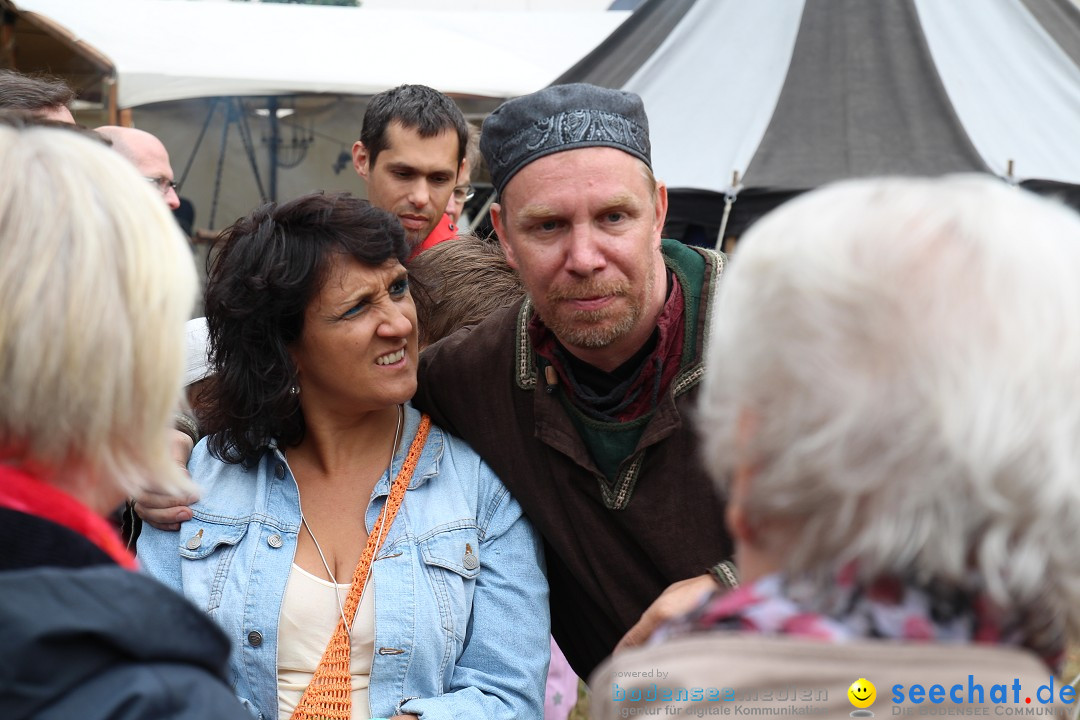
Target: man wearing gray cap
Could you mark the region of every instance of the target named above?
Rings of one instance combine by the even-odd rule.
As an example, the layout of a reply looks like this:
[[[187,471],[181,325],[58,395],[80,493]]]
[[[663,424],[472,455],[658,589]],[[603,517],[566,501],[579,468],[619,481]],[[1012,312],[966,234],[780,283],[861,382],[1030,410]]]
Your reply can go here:
[[[434,422],[465,439],[497,473],[519,501],[546,542],[553,634],[579,677],[584,677],[624,639],[640,642],[660,620],[688,609],[686,603],[715,585],[706,570],[713,567],[717,581],[730,586],[735,580],[730,564],[731,542],[720,521],[725,510],[699,460],[698,444],[687,417],[698,393],[710,307],[725,260],[721,254],[660,240],[667,209],[666,187],[652,176],[647,118],[639,96],[578,83],[552,87],[504,103],[484,123],[480,145],[499,195],[491,215],[509,264],[518,271],[529,297],[429,347],[421,357],[417,407],[431,414]],[[146,520],[167,523],[191,516],[167,503]]]
[[[667,211],[667,190],[652,174],[647,119],[639,96],[583,84],[552,87],[505,103],[485,121],[480,144],[499,196],[490,213],[509,264],[517,270],[529,294],[525,300],[432,346],[421,358],[419,392],[414,402],[439,424],[466,439],[499,474],[546,538],[554,635],[577,673],[586,678],[666,588],[683,579],[683,596],[708,585],[706,569],[731,556],[730,540],[718,521],[724,511],[700,463],[687,412],[697,394],[709,309],[724,262],[723,255],[660,239]],[[639,635],[664,613],[662,600],[632,634]]]

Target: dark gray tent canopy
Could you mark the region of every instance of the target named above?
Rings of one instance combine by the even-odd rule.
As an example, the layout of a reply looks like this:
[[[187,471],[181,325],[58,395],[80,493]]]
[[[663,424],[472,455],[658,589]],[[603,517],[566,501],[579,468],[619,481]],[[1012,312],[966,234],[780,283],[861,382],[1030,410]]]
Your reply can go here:
[[[555,82],[586,82],[634,91],[643,97],[650,120],[654,168],[670,189],[669,234],[708,244],[714,242],[727,199],[733,199],[726,234],[739,234],[761,214],[794,195],[832,180],[886,174],[938,175],[955,172],[989,172],[1080,205],[1080,9],[1070,0],[846,0],[647,0],[610,37]]]

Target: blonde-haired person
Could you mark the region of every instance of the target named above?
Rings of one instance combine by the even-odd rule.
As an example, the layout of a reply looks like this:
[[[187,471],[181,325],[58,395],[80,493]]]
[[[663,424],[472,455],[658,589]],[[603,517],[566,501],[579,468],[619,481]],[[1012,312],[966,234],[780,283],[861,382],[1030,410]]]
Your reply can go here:
[[[230,648],[221,633],[179,596],[134,570],[135,562],[103,516],[143,486],[176,493],[190,485],[166,451],[172,416],[179,399],[183,357],[183,326],[197,287],[190,253],[169,212],[128,163],[103,146],[67,130],[21,126],[15,121],[0,126],[0,165],[9,182],[0,183],[0,459],[0,630],[6,656],[0,675],[0,718],[236,718],[244,715],[221,676]]]
[[[813,192],[765,217],[748,232],[724,280],[713,321],[699,423],[706,465],[727,496],[727,519],[744,585],[725,596],[714,596],[687,618],[661,632],[666,641],[610,659],[592,677],[594,717],[612,718],[657,702],[682,715],[739,705],[743,714],[774,712],[795,704],[799,713],[916,714],[1060,714],[1077,696],[1051,675],[1059,670],[1067,640],[1080,631],[1080,442],[1080,218],[1064,207],[987,177],[958,176],[941,179],[877,179],[843,183]],[[662,679],[634,680],[632,673],[645,668],[665,673]]]

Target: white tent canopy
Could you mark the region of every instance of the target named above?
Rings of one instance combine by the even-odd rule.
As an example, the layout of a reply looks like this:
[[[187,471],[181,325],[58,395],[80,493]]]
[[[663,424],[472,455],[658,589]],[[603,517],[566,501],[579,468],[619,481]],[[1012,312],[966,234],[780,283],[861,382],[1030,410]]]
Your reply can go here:
[[[1020,0],[991,0],[972,5],[954,0],[913,0],[926,45],[899,45],[897,27],[878,27],[876,36],[862,36],[876,51],[829,44],[839,63],[829,57],[835,68],[833,76],[817,85],[795,88],[810,97],[791,106],[799,114],[807,145],[815,142],[805,111],[811,103],[827,103],[847,110],[829,119],[856,124],[872,116],[870,84],[887,87],[894,98],[904,96],[903,82],[931,83],[939,80],[928,76],[895,77],[869,63],[875,53],[895,57],[927,51],[960,123],[986,167],[1004,177],[1011,159],[1022,176],[1080,183],[1080,68],[1058,45]],[[742,178],[754,173],[753,160],[771,123],[775,123],[779,100],[789,73],[797,36],[806,23],[806,0],[716,0],[696,3],[665,42],[622,87],[640,93],[649,107],[657,171],[674,186],[725,191],[735,170]],[[813,10],[830,13],[830,23],[856,23],[835,4],[814,3]],[[909,116],[896,118],[897,123],[915,124],[925,109],[907,101],[896,108]],[[835,168],[818,164],[823,182]],[[703,70],[710,92],[701,92]],[[887,139],[893,128],[877,126]],[[830,97],[826,89],[841,89],[841,95]],[[681,112],[652,111],[680,106]],[[714,140],[703,147],[699,139],[708,136]],[[687,131],[688,123],[696,123],[697,131]],[[793,162],[789,153],[782,164]]]
[[[116,70],[119,108],[130,108],[157,102],[210,96],[312,93],[370,95],[406,82],[429,85],[450,94],[500,98],[528,93],[543,87],[596,46],[628,16],[627,12],[510,11],[500,12],[413,11],[258,3],[212,3],[178,0],[10,0],[17,10],[41,16],[108,58]]]
[[[540,90],[590,51],[631,15],[624,11],[417,11],[240,2],[200,2],[189,0],[0,0],[5,22],[14,17],[14,44],[0,49],[19,70],[49,71],[62,75],[88,104],[75,113],[87,125],[128,122],[159,137],[168,149],[183,197],[195,206],[195,227],[214,231],[267,199],[284,199],[316,190],[364,192],[364,185],[353,171],[348,153],[359,134],[367,97],[403,83],[425,84],[452,95],[474,121],[506,98]]]
[[[833,180],[887,174],[939,175],[956,172],[988,172],[1050,193],[1076,192],[1080,177],[1080,10],[1072,0],[731,0],[649,0],[610,37],[558,81],[584,81],[634,91],[642,96],[649,116],[654,169],[672,191],[670,216],[706,228],[725,224],[725,198],[735,199],[732,220],[743,214],[743,224],[795,194]]]

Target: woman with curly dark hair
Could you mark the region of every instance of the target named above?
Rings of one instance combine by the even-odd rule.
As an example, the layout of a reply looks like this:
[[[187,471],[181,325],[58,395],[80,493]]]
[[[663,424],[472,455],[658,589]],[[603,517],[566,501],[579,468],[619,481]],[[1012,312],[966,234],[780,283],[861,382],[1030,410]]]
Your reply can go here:
[[[409,251],[397,218],[347,194],[312,194],[284,204],[263,206],[225,231],[211,268],[206,295],[213,378],[201,395],[208,438],[196,446],[188,468],[203,494],[179,534],[146,528],[139,542],[139,556],[149,571],[190,598],[219,622],[236,646],[232,659],[234,691],[262,717],[540,717],[548,649],[546,588],[539,539],[502,483],[467,445],[441,431],[407,404],[416,387],[417,321],[404,263]]]

